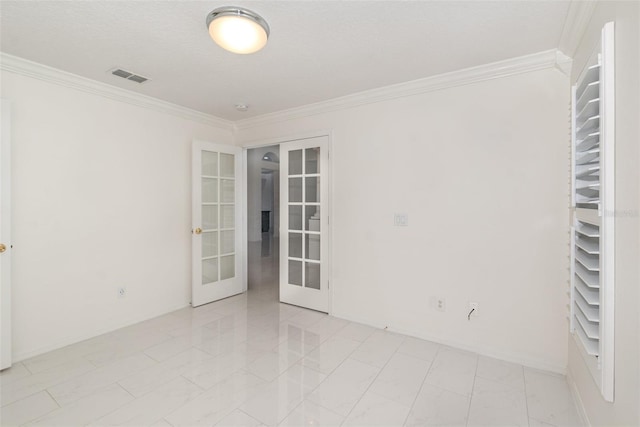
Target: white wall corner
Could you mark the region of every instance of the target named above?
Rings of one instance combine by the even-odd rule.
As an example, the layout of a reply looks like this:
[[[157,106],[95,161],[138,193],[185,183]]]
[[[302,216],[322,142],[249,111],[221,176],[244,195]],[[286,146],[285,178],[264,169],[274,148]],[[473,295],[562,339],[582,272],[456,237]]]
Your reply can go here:
[[[573,63],[573,59],[568,56],[558,49],[556,52],[556,59],[554,67],[565,75],[565,76],[570,77]]]
[[[558,61],[556,48],[549,50],[496,62],[459,70],[411,81],[360,92],[342,97],[277,112],[262,115],[241,120],[234,122],[237,130],[241,130],[316,115],[383,101],[435,91],[533,71],[555,67]]]
[[[65,87],[101,96],[118,101],[182,118],[202,123],[226,130],[233,131],[233,122],[208,114],[125,89],[83,77],[19,57],[0,52],[0,69],[9,72],[37,79]]]
[[[559,49],[570,57],[573,57],[590,21],[596,6],[598,0],[572,0],[570,4],[559,43]]]
[[[582,425],[587,427],[591,427],[592,425],[587,414],[586,410],[578,389],[577,385],[574,380],[573,375],[570,369],[567,369],[566,379],[569,386],[570,392],[576,407],[578,414],[581,419]]]

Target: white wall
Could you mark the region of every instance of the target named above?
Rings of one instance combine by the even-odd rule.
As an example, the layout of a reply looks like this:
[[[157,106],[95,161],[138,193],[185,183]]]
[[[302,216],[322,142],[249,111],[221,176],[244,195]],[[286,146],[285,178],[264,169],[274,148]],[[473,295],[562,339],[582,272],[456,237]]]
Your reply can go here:
[[[262,205],[261,207],[262,211],[273,211],[274,205],[274,178],[273,171],[269,170],[262,169],[261,177],[262,187]]]
[[[270,212],[269,225],[269,236],[279,235],[279,208],[277,201],[279,202],[279,167],[276,169],[262,169],[261,177],[262,189],[262,203],[261,210]]]
[[[270,146],[254,148],[247,151],[247,213],[248,241],[253,242],[262,241],[261,222],[262,200],[262,169],[279,170],[279,163],[269,162],[262,159],[267,152],[272,152],[279,156],[279,146]],[[277,235],[279,228],[278,203],[280,198],[276,197],[276,213],[274,221],[274,233]],[[279,185],[279,180],[276,180],[276,185]]]
[[[12,101],[13,233],[13,313],[14,359],[20,359],[185,306],[190,302],[190,240],[191,216],[190,199],[191,141],[195,138],[224,143],[232,143],[232,132],[182,118],[3,71],[1,96]],[[126,286],[126,298],[117,299],[117,289]]]
[[[574,382],[590,422],[594,425],[640,425],[640,317],[638,308],[640,301],[640,153],[639,145],[640,135],[640,87],[638,82],[640,49],[640,4],[636,2],[598,2],[594,14],[574,56],[573,79],[579,74],[600,37],[602,27],[609,21],[615,21],[616,101],[616,173],[615,286],[615,374],[614,403],[605,402],[591,376],[573,339],[569,339],[569,365],[570,379]]]
[[[274,139],[326,129],[332,130],[332,287],[334,315],[446,343],[538,367],[563,372],[567,363],[568,237],[569,97],[568,78],[553,68],[291,120],[238,129],[238,144]],[[393,212],[409,213],[409,227],[393,227]],[[436,295],[447,299],[447,312],[438,312],[429,304]],[[479,302],[480,315],[467,322],[468,301]]]

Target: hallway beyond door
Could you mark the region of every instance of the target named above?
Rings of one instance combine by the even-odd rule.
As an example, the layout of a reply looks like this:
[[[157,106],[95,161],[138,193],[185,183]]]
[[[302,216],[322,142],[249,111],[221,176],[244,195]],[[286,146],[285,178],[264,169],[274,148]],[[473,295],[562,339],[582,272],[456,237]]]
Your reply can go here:
[[[255,242],[248,242],[248,290],[266,301],[275,302],[279,301],[279,237],[272,237],[270,233],[262,233],[262,240]]]

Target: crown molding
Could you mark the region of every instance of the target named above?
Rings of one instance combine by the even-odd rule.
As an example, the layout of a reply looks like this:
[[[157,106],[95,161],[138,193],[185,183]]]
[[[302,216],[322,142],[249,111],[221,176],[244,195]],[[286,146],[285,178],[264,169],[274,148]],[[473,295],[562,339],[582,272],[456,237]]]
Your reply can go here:
[[[124,89],[86,78],[5,53],[0,52],[0,69],[115,100],[210,125],[235,132],[239,130],[306,117],[383,101],[425,93],[509,76],[554,67],[566,74],[571,62],[568,57],[556,49],[537,53],[406,82],[365,91],[329,100],[281,111],[253,117],[233,122],[204,113]]]
[[[249,118],[234,122],[237,131],[280,122],[364,105],[404,97],[480,82],[538,70],[556,67],[560,69],[567,63],[564,55],[559,55],[557,49],[550,50],[483,65],[455,71],[421,79],[360,92],[330,100]]]
[[[570,77],[573,63],[573,59],[565,54],[560,50],[556,50],[556,59],[555,68],[562,72],[565,76]]]
[[[572,0],[570,4],[559,43],[559,49],[571,57],[575,54],[577,47],[583,36],[591,19],[597,4],[597,0]]]
[[[167,114],[217,127],[232,131],[234,130],[233,122],[155,98],[83,77],[15,56],[0,52],[0,69],[6,71],[25,76],[38,79],[46,82],[100,96]]]

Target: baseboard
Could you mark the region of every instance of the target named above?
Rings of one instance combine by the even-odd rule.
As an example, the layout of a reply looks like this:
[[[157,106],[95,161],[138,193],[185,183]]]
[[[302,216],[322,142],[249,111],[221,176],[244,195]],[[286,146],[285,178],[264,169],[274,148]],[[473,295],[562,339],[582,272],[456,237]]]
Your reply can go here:
[[[413,331],[398,329],[364,319],[360,319],[341,313],[330,313],[335,317],[359,323],[393,332],[426,340],[458,349],[501,360],[522,365],[531,368],[563,375],[567,373],[566,365],[555,364],[548,361],[530,358],[529,356],[521,354],[496,351],[492,348],[470,345],[466,343],[454,340],[449,340],[423,334],[417,334]]]
[[[572,375],[571,370],[568,370],[566,377],[570,390],[573,399],[579,416],[583,425],[587,427],[591,427],[592,425],[587,414],[586,409],[580,395],[579,391],[575,382]]]
[[[33,350],[14,354],[12,362],[15,363],[55,350],[89,339],[96,337],[103,334],[161,316],[186,307],[190,306],[189,302],[169,309],[164,309],[155,311],[139,316],[132,317],[123,321],[113,323],[108,326],[85,332],[81,334],[66,337],[53,344]]]

